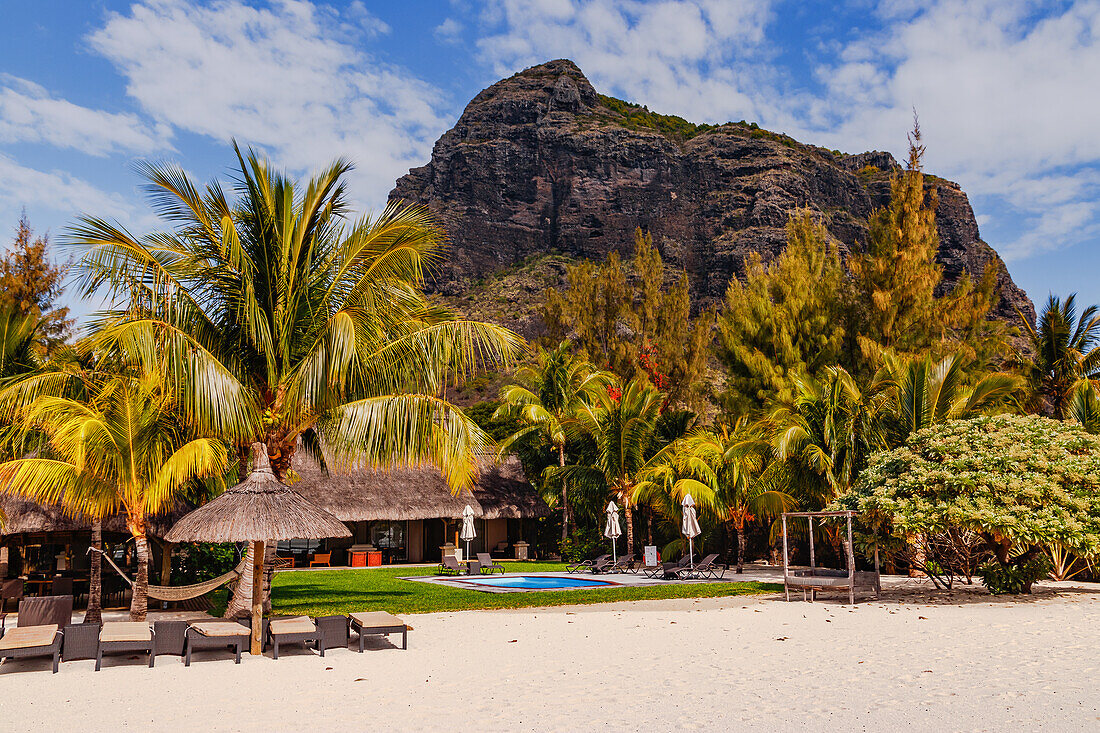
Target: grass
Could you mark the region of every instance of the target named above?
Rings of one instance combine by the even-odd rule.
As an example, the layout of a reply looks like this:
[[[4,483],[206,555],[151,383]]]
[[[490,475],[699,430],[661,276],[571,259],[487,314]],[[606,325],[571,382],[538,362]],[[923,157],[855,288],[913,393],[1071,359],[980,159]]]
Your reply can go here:
[[[608,588],[495,594],[448,585],[423,583],[401,580],[401,576],[434,575],[434,568],[395,567],[361,571],[340,570],[278,573],[273,580],[272,600],[273,612],[277,615],[326,615],[368,610],[383,610],[395,613],[424,613],[448,611],[580,605],[622,601],[733,596],[774,592],[783,589],[780,585],[761,583],[704,583],[694,584],[672,583],[657,586]],[[565,565],[559,563],[515,562],[507,564],[508,572],[562,571]]]

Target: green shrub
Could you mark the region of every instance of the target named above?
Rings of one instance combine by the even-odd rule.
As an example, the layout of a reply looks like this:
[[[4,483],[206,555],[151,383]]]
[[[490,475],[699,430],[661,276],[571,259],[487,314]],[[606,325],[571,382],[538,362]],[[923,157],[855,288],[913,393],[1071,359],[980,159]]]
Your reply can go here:
[[[1049,559],[1044,555],[1040,555],[1017,565],[1003,565],[998,562],[991,562],[984,565],[979,568],[978,574],[984,584],[992,595],[1012,595],[1030,593],[1032,584],[1036,581],[1046,577],[1050,573],[1051,567]]]
[[[610,552],[610,541],[603,537],[601,533],[593,529],[576,529],[571,536],[562,542],[561,553],[563,560],[570,562],[578,562],[596,557]]]
[[[179,546],[173,554],[172,561],[171,585],[184,585],[202,582],[226,573],[233,569],[241,560],[235,544],[205,543],[195,543]]]

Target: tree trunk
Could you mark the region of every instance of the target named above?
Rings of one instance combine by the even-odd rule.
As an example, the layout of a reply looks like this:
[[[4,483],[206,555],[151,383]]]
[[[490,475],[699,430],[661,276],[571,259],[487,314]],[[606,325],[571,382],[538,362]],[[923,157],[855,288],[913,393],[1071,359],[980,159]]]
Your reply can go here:
[[[631,507],[627,504],[625,507],[625,518],[626,526],[627,546],[626,551],[629,555],[635,552],[634,545],[633,511]]]
[[[243,618],[249,616],[252,610],[253,564],[253,544],[249,541],[245,557],[247,561],[245,569],[233,588],[224,617],[231,619]],[[273,473],[280,482],[285,481],[286,472],[290,470],[293,455],[296,448],[296,442],[287,444],[271,436],[264,442]],[[265,614],[271,610],[270,591],[275,564],[277,547],[276,541],[264,541],[263,586],[263,606]],[[250,447],[239,451],[241,479],[247,476]]]
[[[569,538],[569,528],[571,517],[570,507],[568,502],[567,487],[567,483],[563,478],[561,490],[562,512],[562,539],[563,543]],[[565,459],[564,444],[558,446],[559,467],[564,468],[565,464]]]
[[[133,588],[133,592],[130,613],[130,621],[146,621],[147,615],[148,601],[147,592],[149,581],[149,550],[148,541],[142,528],[140,534],[134,533],[137,564],[137,570]]]
[[[743,572],[746,540],[743,521],[739,521],[736,525],[738,548],[738,559],[736,572],[739,574]]]
[[[253,579],[254,573],[253,543],[247,543],[245,566],[233,589],[230,600],[223,618],[232,619],[245,618],[250,616],[252,612]],[[271,579],[273,573],[277,543],[273,541],[267,541],[264,545],[263,581],[262,585],[263,593],[263,609],[265,613],[269,613],[271,609],[270,595]]]
[[[88,603],[84,619],[84,623],[99,623],[102,619],[102,552],[103,548],[102,535],[102,521],[99,517],[92,520],[91,533],[91,543],[94,550],[90,554],[89,590]]]

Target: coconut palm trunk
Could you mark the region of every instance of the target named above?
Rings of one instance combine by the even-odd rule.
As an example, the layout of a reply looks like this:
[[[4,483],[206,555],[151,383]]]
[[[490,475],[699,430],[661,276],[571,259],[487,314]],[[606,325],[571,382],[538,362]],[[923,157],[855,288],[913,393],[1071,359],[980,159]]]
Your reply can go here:
[[[746,540],[744,524],[744,518],[740,517],[735,524],[736,529],[738,548],[738,557],[736,573],[743,573],[744,561],[746,544]]]
[[[102,552],[103,548],[102,535],[102,521],[99,517],[92,520],[91,531],[91,543],[93,550],[90,554],[89,590],[88,603],[84,619],[84,623],[99,623],[102,618]]]
[[[254,554],[254,543],[248,542],[245,557],[245,567],[232,592],[231,597],[224,614],[224,618],[231,619],[246,618],[252,615],[252,605],[254,566],[253,560]],[[270,592],[277,545],[276,541],[267,541],[264,545],[264,575],[262,587],[264,596],[263,603],[263,609],[266,614],[271,610]]]
[[[566,541],[569,536],[569,528],[571,521],[571,513],[568,501],[568,494],[567,487],[568,481],[563,479],[561,489],[562,513],[562,542]],[[559,467],[564,468],[565,464],[565,460],[564,443],[558,446]]]
[[[148,541],[143,527],[134,531],[137,565],[130,611],[130,620],[137,622],[146,620],[148,607],[149,561],[150,557]]]
[[[626,553],[631,554],[635,552],[634,543],[633,511],[629,504],[625,504],[625,516],[627,543]]]

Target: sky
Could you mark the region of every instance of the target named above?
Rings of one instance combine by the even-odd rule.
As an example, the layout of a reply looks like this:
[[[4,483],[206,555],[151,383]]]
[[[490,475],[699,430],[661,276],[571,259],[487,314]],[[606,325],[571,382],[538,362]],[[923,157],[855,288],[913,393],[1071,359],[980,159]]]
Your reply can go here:
[[[697,122],[753,121],[802,141],[848,152],[887,150],[903,160],[914,111],[919,114],[929,171],[958,182],[969,195],[983,236],[1005,259],[1015,281],[1036,301],[1076,291],[1084,303],[1100,303],[1100,45],[1100,0],[1079,2],[854,0],[835,3],[771,0],[419,0],[415,2],[206,1],[0,0],[0,241],[7,241],[23,209],[36,229],[50,234],[58,261],[70,261],[75,251],[63,245],[66,228],[82,213],[116,220],[138,234],[160,225],[145,205],[137,161],[174,161],[199,180],[228,177],[234,160],[230,140],[259,149],[293,174],[304,175],[343,155],[354,161],[351,196],[362,212],[382,206],[397,177],[429,160],[433,142],[457,120],[467,102],[482,88],[528,66],[559,57],[573,59],[599,91]],[[70,302],[81,316],[96,304]]]

